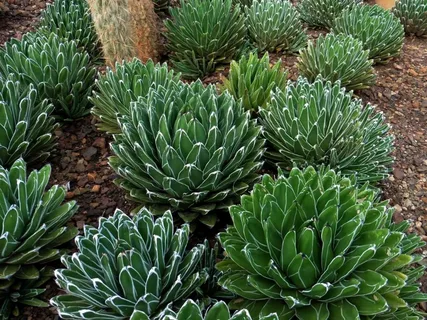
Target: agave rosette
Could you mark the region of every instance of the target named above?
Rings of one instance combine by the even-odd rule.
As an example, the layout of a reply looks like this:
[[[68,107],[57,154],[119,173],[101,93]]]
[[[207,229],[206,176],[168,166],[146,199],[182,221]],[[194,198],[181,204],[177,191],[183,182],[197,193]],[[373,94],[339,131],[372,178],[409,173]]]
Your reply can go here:
[[[160,214],[165,207],[175,210],[186,223],[198,220],[211,227],[216,223],[217,216],[213,210],[223,210],[250,187],[260,177],[257,171],[261,168],[264,140],[259,138],[260,127],[256,125],[256,121],[250,119],[250,115],[227,91],[218,96],[215,87],[211,85],[206,88],[198,81],[190,85],[180,84],[178,89],[150,90],[148,97],[133,104],[130,116],[124,116],[120,120],[122,134],[114,135],[115,142],[111,146],[116,156],[110,158],[110,164],[119,176],[114,182],[128,191],[130,198],[149,206],[155,213],[160,207]]]
[[[230,63],[240,50],[245,42],[246,33],[245,18],[242,13],[239,5],[233,6],[232,0],[213,0],[209,1],[199,0],[181,0],[180,7],[170,8],[171,19],[165,20],[165,25],[167,29],[166,36],[168,40],[168,46],[172,54],[171,60],[174,67],[177,71],[181,72],[184,77],[194,79],[204,76],[214,71],[219,65]]]
[[[369,59],[373,59],[377,63],[385,63],[392,58],[400,55],[404,40],[404,29],[399,20],[389,11],[382,8],[377,5],[358,5],[344,10],[342,14],[336,18],[332,30],[336,34],[343,33],[361,41],[365,50],[369,50]]]
[[[90,66],[90,58],[87,52],[79,49],[74,41],[61,40],[58,36],[52,33],[48,36],[38,33],[27,33],[21,40],[13,39],[5,43],[5,47],[0,49],[0,75],[6,76],[10,73],[16,74],[20,82],[26,85],[33,84],[37,89],[41,99],[48,99],[55,107],[54,114],[61,118],[79,118],[90,113],[88,97],[95,80],[95,68]]]
[[[172,215],[169,211],[154,221],[153,215],[147,209],[143,209],[131,218],[118,209],[112,217],[100,218],[98,228],[85,226],[83,235],[75,238],[78,252],[70,256],[63,256],[61,260],[66,267],[55,271],[56,283],[68,293],[55,297],[50,301],[58,310],[59,315],[64,319],[84,319],[121,320],[161,319],[161,312],[166,308],[183,301],[205,282],[208,276],[205,270],[197,270],[205,248],[202,244],[193,247],[190,251],[186,251],[190,233],[189,226],[185,225],[174,231]]]
[[[339,80],[343,86],[350,90],[358,90],[368,88],[375,84],[376,77],[372,66],[373,60],[369,58],[369,51],[363,49],[363,44],[360,40],[355,39],[351,36],[342,34],[327,34],[326,36],[320,35],[315,43],[309,40],[308,47],[302,50],[298,59],[298,68],[302,76],[313,82],[319,75],[326,81],[336,82]]]
[[[297,52],[307,45],[307,36],[304,31],[298,12],[289,0],[254,0],[251,6],[245,7],[245,11],[247,18],[246,22],[248,29],[248,37],[256,48],[260,51],[279,52],[277,51],[293,52]]]
[[[395,5],[392,9],[393,14],[398,18],[404,27],[406,33],[413,34],[420,37],[427,35],[427,0],[397,0]]]
[[[54,33],[62,39],[75,41],[78,47],[82,48],[89,53],[93,62],[99,62],[102,57],[102,52],[98,38],[93,23],[87,0],[55,0],[53,4],[47,4],[46,9],[42,12],[40,24],[38,30],[47,35]]]
[[[16,76],[12,74],[6,79],[0,78],[0,165],[4,167],[9,167],[18,159],[22,157],[29,163],[42,162],[49,156],[50,152],[56,145],[56,139],[53,133],[58,126],[52,116],[53,106],[46,100],[42,100],[38,99],[38,93],[32,84],[25,86],[16,81]]]
[[[353,7],[358,4],[362,4],[363,0],[301,0],[297,6],[297,8],[300,13],[302,20],[306,22],[311,26],[324,27],[329,29],[333,27],[334,19],[340,15],[344,9]]]
[[[94,106],[91,111],[100,121],[97,125],[98,129],[110,133],[120,133],[120,127],[118,123],[118,117],[122,115],[130,115],[131,103],[138,100],[138,97],[146,97],[150,88],[157,88],[160,86],[167,88],[174,86],[179,81],[180,74],[169,71],[166,64],[154,64],[153,60],[148,60],[145,64],[135,57],[133,60],[128,62],[116,63],[115,69],[107,68],[106,73],[100,76],[96,83],[98,91],[94,91],[93,95],[90,99]]]
[[[287,82],[287,72],[282,70],[282,65],[280,60],[271,67],[268,53],[265,53],[262,58],[258,58],[257,54],[250,53],[249,57],[244,56],[238,61],[232,61],[228,78],[225,78],[221,87],[222,91],[227,90],[236,100],[241,99],[245,109],[257,112],[259,108],[264,108],[270,100],[270,92],[276,88],[285,89]]]
[[[340,177],[334,171],[325,169],[316,172],[312,166],[304,170],[294,168],[287,179],[281,174],[276,181],[270,175],[265,175],[261,184],[257,184],[251,194],[242,197],[241,205],[229,208],[234,223],[218,236],[228,258],[216,265],[224,274],[219,281],[222,286],[240,296],[230,304],[234,308],[247,308],[252,316],[263,316],[274,310],[280,319],[316,319],[320,320],[343,319],[423,319],[423,315],[416,307],[416,303],[427,300],[427,295],[420,292],[418,280],[424,273],[424,267],[417,264],[423,257],[413,253],[425,244],[416,234],[406,234],[410,224],[405,221],[398,224],[392,223],[393,211],[386,202],[376,202],[377,193],[366,186],[359,187],[350,179]]]
[[[27,177],[26,163],[20,158],[7,170],[0,166],[0,318],[7,319],[12,311],[16,316],[19,312],[17,306],[23,304],[34,306],[49,306],[36,297],[46,290],[39,287],[53,275],[52,269],[46,267],[46,263],[60,258],[67,250],[61,249],[61,245],[72,239],[78,232],[77,228],[64,226],[77,210],[76,202],[72,201],[62,204],[65,198],[65,188],[56,185],[45,191],[50,175],[50,166],[45,166],[39,171],[33,171]]]
[[[265,155],[271,162],[289,171],[294,165],[302,168],[310,165],[318,168],[325,165],[345,175],[355,175],[360,183],[369,182],[374,183],[385,179],[389,174],[393,160],[392,154],[394,137],[389,133],[390,127],[386,122],[383,114],[375,111],[374,107],[370,104],[364,105],[361,100],[352,98],[352,92],[347,92],[337,83],[324,82],[320,77],[311,84],[304,78],[299,78],[296,83],[290,82],[285,91],[277,90],[272,93],[272,100],[268,107],[260,111],[263,134],[268,143],[268,149]]]

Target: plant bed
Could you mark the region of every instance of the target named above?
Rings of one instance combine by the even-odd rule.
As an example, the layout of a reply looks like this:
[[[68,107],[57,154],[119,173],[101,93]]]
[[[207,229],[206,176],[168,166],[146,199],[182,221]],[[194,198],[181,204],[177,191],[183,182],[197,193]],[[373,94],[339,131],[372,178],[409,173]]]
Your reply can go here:
[[[375,65],[376,84],[370,88],[354,92],[363,102],[377,105],[377,110],[382,111],[392,127],[391,131],[395,136],[395,150],[393,154],[396,159],[391,176],[380,185],[383,199],[390,199],[390,203],[395,209],[393,218],[397,222],[405,220],[411,221],[410,231],[418,234],[427,242],[427,62],[427,42],[423,39],[407,37],[400,57],[395,58],[387,65]],[[76,121],[62,123],[55,133],[58,139],[58,145],[48,160],[52,167],[50,185],[56,184],[68,186],[66,200],[76,200],[80,206],[77,214],[70,220],[81,232],[85,224],[97,226],[98,218],[111,216],[116,208],[129,212],[138,205],[125,199],[125,191],[112,182],[117,176],[108,164],[108,157],[112,155],[109,144],[113,140],[109,135],[97,130],[94,117],[90,115]],[[24,307],[19,316],[11,319],[19,320],[42,319],[53,320],[58,318],[54,307],[46,308]],[[212,243],[219,232],[224,230],[231,220],[224,219],[212,229],[205,227],[196,230],[189,240],[190,247],[206,238]],[[0,21],[0,31],[3,23],[7,27],[0,34],[0,45],[9,37],[31,27],[27,19],[18,20],[13,16],[7,16],[8,22]],[[287,70],[289,79],[294,80],[298,78],[297,58],[276,53],[270,53],[270,64],[280,59]],[[203,79],[203,84],[213,84],[222,83],[223,78],[228,76],[228,66]],[[47,290],[41,297],[47,301],[61,292],[52,279],[46,286]],[[308,30],[309,38],[314,39],[324,31]],[[427,276],[422,279],[422,290],[427,293]],[[427,312],[427,304],[423,303],[419,306]],[[52,266],[61,267],[60,262],[55,262]],[[73,242],[70,246],[75,249]]]

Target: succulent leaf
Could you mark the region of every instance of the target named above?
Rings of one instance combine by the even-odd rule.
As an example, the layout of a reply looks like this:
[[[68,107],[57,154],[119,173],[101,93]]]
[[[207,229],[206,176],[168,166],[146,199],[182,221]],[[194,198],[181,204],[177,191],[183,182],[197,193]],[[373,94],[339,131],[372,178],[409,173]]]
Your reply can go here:
[[[55,141],[56,139],[53,133],[58,126],[51,115],[53,110],[53,105],[49,104],[47,100],[42,100],[38,99],[38,92],[32,84],[26,86],[17,81],[15,74],[11,74],[5,79],[0,79],[0,165],[6,168],[10,166],[17,160],[22,157],[29,163],[42,162],[49,156],[50,152],[56,145]]]
[[[46,9],[42,12],[40,24],[38,30],[39,31],[49,36],[50,33],[54,33],[64,40],[75,41],[78,47],[82,48],[90,54],[92,62],[98,62],[102,57],[102,52],[98,38],[93,23],[89,8],[86,0],[57,0],[52,4],[47,4]]]
[[[241,99],[245,109],[257,112],[259,108],[264,108],[270,100],[270,92],[276,88],[285,89],[286,83],[287,73],[282,70],[280,60],[274,66],[270,67],[269,56],[267,52],[260,60],[256,54],[251,53],[248,57],[244,56],[238,61],[232,61],[228,78],[224,79],[221,91],[227,90],[236,100]]]

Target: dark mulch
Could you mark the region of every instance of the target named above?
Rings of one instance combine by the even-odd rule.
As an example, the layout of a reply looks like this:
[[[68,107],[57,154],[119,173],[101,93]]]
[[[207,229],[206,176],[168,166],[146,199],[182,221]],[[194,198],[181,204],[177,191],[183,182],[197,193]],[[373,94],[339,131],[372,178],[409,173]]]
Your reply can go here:
[[[395,165],[393,173],[383,186],[383,197],[390,200],[391,205],[396,209],[394,217],[396,221],[411,220],[411,230],[418,233],[427,241],[427,95],[427,40],[407,37],[401,57],[392,60],[388,65],[374,67],[378,75],[377,85],[370,89],[357,93],[364,102],[378,105],[378,110],[383,112],[388,120],[393,126],[392,131],[396,137]],[[117,207],[127,212],[136,205],[125,200],[124,192],[113,184],[114,172],[108,167],[108,158],[111,154],[109,148],[110,137],[96,130],[92,117],[88,116],[82,120],[64,123],[56,133],[58,137],[58,149],[49,160],[52,166],[51,184],[59,184],[68,186],[67,200],[77,200],[80,207],[78,212],[71,222],[81,230],[84,224],[96,225],[98,217],[111,215]],[[32,28],[40,11],[47,1],[25,0],[11,6],[11,11],[5,15],[0,15],[0,44],[12,37],[19,37]],[[42,319],[51,320],[59,318],[53,308],[41,309],[26,307],[16,319],[37,320]],[[285,67],[289,70],[289,78],[295,80],[298,75],[296,65],[297,57],[271,55],[272,61],[281,58]],[[192,243],[206,236],[211,239],[226,225],[226,220],[214,230],[199,229],[193,237]],[[222,77],[227,75],[228,69],[224,70],[204,79],[205,83],[219,83]],[[48,283],[46,292],[43,296],[46,300],[60,292],[52,280]],[[310,31],[310,37],[315,38],[320,31]],[[427,293],[427,281],[423,281],[423,289]],[[427,310],[425,305],[421,306]]]

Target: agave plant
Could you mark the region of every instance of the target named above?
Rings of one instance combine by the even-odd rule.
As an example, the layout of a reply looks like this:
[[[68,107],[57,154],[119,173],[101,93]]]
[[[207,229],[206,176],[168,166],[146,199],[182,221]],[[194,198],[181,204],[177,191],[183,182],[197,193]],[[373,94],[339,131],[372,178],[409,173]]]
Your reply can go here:
[[[77,46],[82,48],[88,52],[93,62],[98,62],[102,56],[102,52],[89,9],[88,4],[86,0],[55,0],[53,4],[47,4],[46,9],[42,12],[40,25],[38,30],[48,35],[54,33],[64,40],[72,40],[76,42]]]
[[[135,101],[140,97],[144,97],[148,94],[149,88],[157,88],[161,86],[168,88],[175,85],[178,81],[181,75],[168,70],[166,63],[162,65],[156,64],[150,59],[144,65],[139,59],[135,58],[131,62],[116,63],[115,70],[108,68],[105,74],[100,76],[97,82],[97,90],[90,99],[94,106],[91,112],[101,121],[97,125],[99,130],[106,131],[110,133],[120,133],[120,129],[117,118],[121,115],[129,115],[131,102]]]
[[[350,9],[346,9],[334,22],[333,32],[337,34],[341,33],[352,36],[362,42],[364,50],[369,50],[369,59],[373,59],[376,63],[384,63],[393,57],[398,56],[403,46],[404,36],[404,30],[399,20],[393,14],[377,5],[373,6],[367,5],[357,5]]]
[[[307,48],[301,51],[298,66],[301,75],[305,76],[310,81],[314,81],[319,75],[326,81],[336,82],[340,80],[342,85],[348,90],[366,89],[375,84],[376,77],[372,68],[373,60],[369,60],[369,51],[363,49],[363,44],[358,40],[350,36],[341,34],[337,35],[331,34],[324,36],[320,35],[315,44],[310,40]]]
[[[40,33],[28,33],[21,40],[13,39],[6,43],[4,48],[0,50],[0,74],[6,75],[12,73],[19,75],[19,82],[28,85],[33,83],[38,90],[41,99],[49,99],[54,105],[56,115],[63,118],[79,118],[89,113],[89,105],[88,96],[94,83],[95,75],[95,69],[89,66],[89,56],[85,51],[81,52],[74,41],[63,41],[56,35],[52,33],[48,38]]]
[[[386,178],[393,160],[391,154],[393,150],[393,136],[389,134],[389,126],[385,121],[383,114],[374,112],[374,107],[369,104],[364,106],[361,100],[352,99],[352,92],[346,93],[339,83],[333,85],[329,82],[324,83],[319,78],[312,84],[308,83],[306,79],[300,77],[296,83],[289,83],[285,91],[277,90],[272,93],[272,101],[266,110],[261,110],[261,122],[264,129],[263,133],[269,144],[269,148],[266,153],[266,157],[283,168],[289,170],[295,165],[299,167],[327,165],[345,175],[356,175],[359,182],[369,181],[373,183]]]
[[[120,120],[122,134],[115,135],[112,149],[117,156],[110,158],[110,164],[120,177],[114,182],[128,191],[131,199],[149,205],[155,214],[160,206],[160,214],[165,206],[177,212],[186,223],[197,219],[211,227],[216,223],[216,215],[213,210],[225,209],[237,195],[244,193],[260,176],[256,173],[262,166],[261,157],[263,153],[264,140],[258,138],[260,129],[254,120],[250,120],[250,114],[244,110],[240,102],[236,102],[228,92],[218,95],[213,85],[204,88],[200,80],[190,85],[181,84],[178,89],[164,89],[157,91],[151,88],[147,97],[133,104],[130,116],[123,116]]]
[[[398,18],[404,27],[405,31],[410,34],[414,34],[419,37],[427,35],[427,0],[398,0],[392,10],[393,14]]]
[[[52,276],[53,271],[44,265],[48,262],[55,260],[67,251],[58,247],[72,239],[79,232],[76,228],[64,226],[77,210],[77,204],[73,201],[62,204],[65,197],[65,189],[56,185],[49,190],[45,192],[50,176],[50,166],[45,166],[39,171],[33,171],[27,178],[26,163],[20,158],[11,167],[9,171],[0,166],[0,297],[0,319],[7,319],[12,311],[16,316],[18,312],[17,305],[23,304],[34,306],[47,306],[46,303],[36,298],[40,294],[45,291],[39,287]]]
[[[250,53],[249,57],[244,56],[237,62],[235,61],[231,62],[229,76],[224,81],[221,90],[228,90],[236,100],[242,99],[244,108],[248,110],[255,111],[266,106],[270,99],[270,93],[273,89],[278,88],[284,90],[286,87],[287,72],[282,71],[280,59],[273,67],[270,67],[269,55],[266,52],[260,60],[256,54]]]
[[[258,50],[263,51],[275,52],[279,51],[296,52],[306,46],[307,42],[307,37],[302,26],[298,12],[289,0],[254,0],[250,7],[245,7],[245,11],[247,18],[248,35],[251,41]]]
[[[181,6],[176,8],[171,8],[170,13],[173,20],[167,19],[165,23],[167,30],[166,36],[169,41],[169,48],[172,52],[172,62],[175,68],[182,73],[185,77],[194,79],[198,77],[202,77],[214,71],[218,65],[229,63],[236,55],[244,44],[246,35],[245,18],[241,13],[239,5],[233,6],[232,0],[214,0],[210,1],[200,0],[181,0]]]
[[[328,29],[333,28],[334,19],[340,15],[344,9],[352,7],[363,2],[363,0],[301,0],[297,7],[303,21],[307,22],[311,26],[324,27]]]
[[[256,185],[250,195],[242,196],[240,205],[229,208],[234,223],[218,236],[226,252],[228,259],[218,263],[217,268],[226,273],[219,279],[220,285],[241,297],[231,303],[232,307],[247,308],[252,316],[263,315],[274,309],[280,319],[325,319],[424,319],[414,304],[427,300],[427,295],[420,293],[420,283],[416,283],[423,273],[424,267],[416,265],[422,257],[412,253],[424,245],[419,236],[405,233],[409,227],[408,221],[397,224],[392,223],[393,211],[386,202],[376,203],[376,193],[367,186],[357,187],[353,179],[343,178],[331,170],[324,169],[318,172],[312,167],[302,170],[294,168],[287,179],[280,172],[277,180],[266,174],[260,184]]]
[[[6,80],[0,77],[0,166],[7,167],[11,165],[19,158],[22,157],[28,162],[42,162],[49,156],[50,152],[55,146],[55,137],[52,132],[57,128],[55,120],[51,115],[54,107],[45,100],[41,101],[37,99],[38,92],[31,83],[29,86],[24,86],[15,80],[15,76],[11,73]]]
[[[258,317],[252,318],[247,310],[243,310],[231,315],[227,304],[222,301],[216,303],[211,307],[204,313],[201,309],[199,305],[192,300],[187,300],[184,305],[180,308],[178,312],[174,312],[173,310],[167,309],[163,312],[161,319],[164,320],[232,320],[250,320],[254,319],[263,320],[280,320],[274,312],[269,315],[264,317]]]
[[[195,289],[204,283],[208,276],[205,270],[197,270],[205,248],[201,243],[186,252],[189,236],[189,226],[185,225],[174,232],[172,215],[169,211],[155,221],[152,214],[147,209],[143,209],[132,218],[118,210],[109,218],[100,218],[98,229],[85,225],[83,236],[78,236],[75,241],[79,252],[69,256],[63,256],[61,260],[67,269],[55,270],[56,283],[68,293],[51,299],[51,303],[58,308],[59,315],[64,319],[101,319],[106,320],[133,319],[158,319],[158,314],[171,303],[175,304],[191,295]]]

